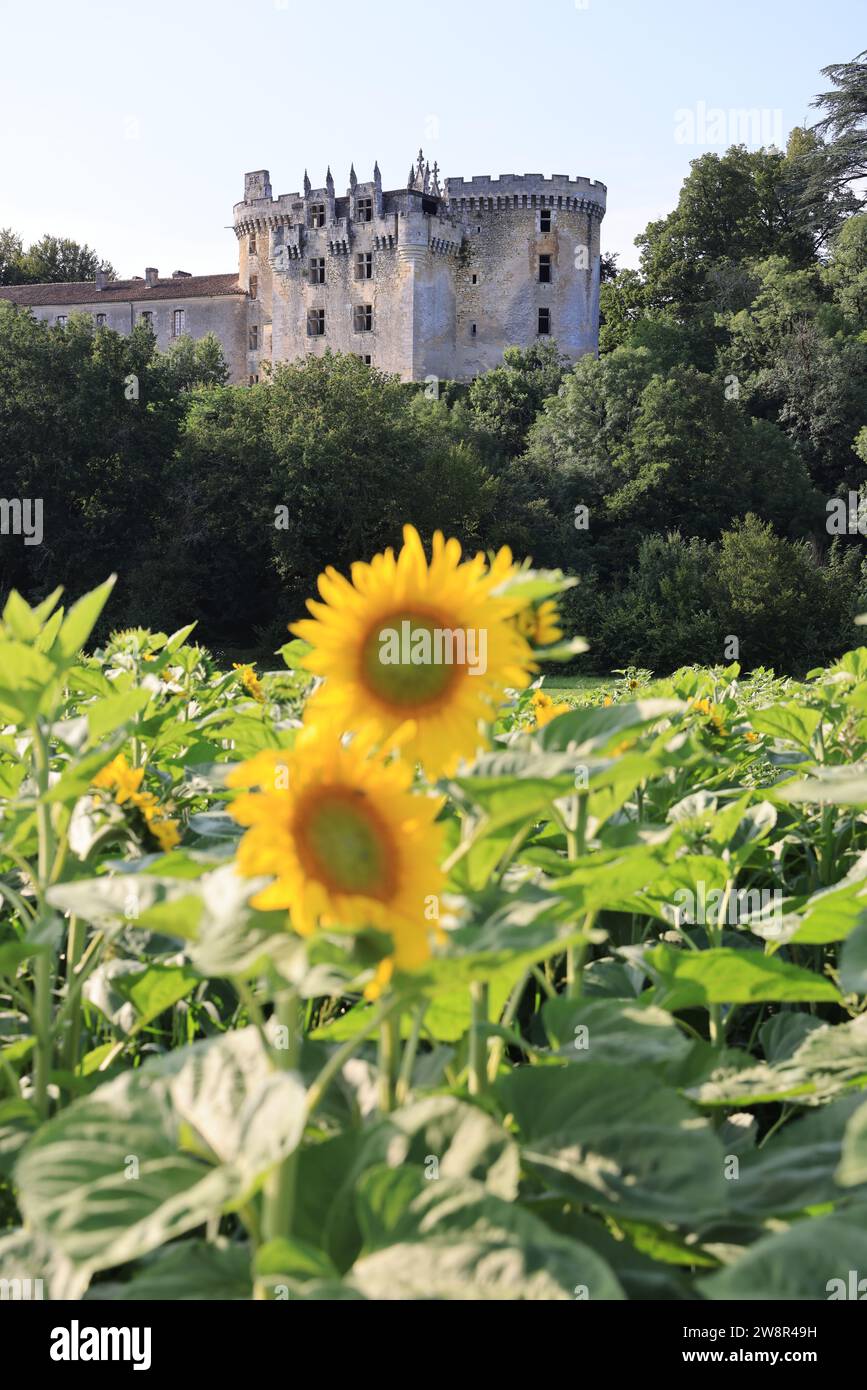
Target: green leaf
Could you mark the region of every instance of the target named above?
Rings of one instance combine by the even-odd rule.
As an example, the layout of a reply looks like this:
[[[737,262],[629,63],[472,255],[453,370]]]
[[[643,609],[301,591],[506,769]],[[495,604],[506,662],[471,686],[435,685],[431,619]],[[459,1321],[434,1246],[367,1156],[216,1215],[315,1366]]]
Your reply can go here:
[[[551,1045],[564,1060],[572,1062],[601,1062],[628,1065],[662,1066],[685,1057],[690,1049],[690,1042],[676,1026],[671,1015],[659,1008],[645,1007],[619,1000],[597,999],[572,999],[559,995],[543,1004],[542,1018]]]
[[[152,697],[152,692],[140,689],[133,689],[98,700],[87,706],[86,713],[88,728],[88,742],[91,746],[130,721],[146,707]]]
[[[739,1106],[791,1099],[807,1105],[821,1104],[851,1088],[859,1088],[867,1084],[867,1015],[861,1015],[850,1023],[834,1025],[825,1024],[813,1029],[788,1057],[774,1064],[760,1063],[745,1067],[720,1067],[710,1079],[690,1088],[689,1094],[703,1105]]]
[[[765,956],[753,951],[723,947],[697,951],[680,950],[666,944],[660,944],[647,952],[644,958],[657,986],[655,999],[660,1006],[672,1011],[715,1004],[740,1004],[764,1001],[786,1002],[801,1001],[839,1001],[839,993],[831,981],[774,957]]]
[[[545,1301],[623,1299],[623,1292],[612,1270],[593,1250],[557,1233],[519,1205],[490,1195],[481,1185],[468,1180],[427,1182],[422,1173],[375,1167],[359,1183],[358,1198],[361,1221],[367,1237],[366,1250],[350,1271],[346,1281],[367,1297],[378,1300]]]
[[[867,994],[867,903],[865,903],[860,916],[859,923],[845,940],[840,959],[840,975],[841,987],[844,992],[862,995]]]
[[[296,638],[284,644],[279,648],[279,654],[289,669],[304,668],[305,659],[313,649],[310,643]]]
[[[739,1155],[739,1175],[729,1183],[734,1212],[752,1218],[793,1215],[821,1204],[833,1204],[852,1197],[840,1184],[837,1175],[847,1126],[861,1102],[860,1096],[847,1096],[801,1117],[792,1119],[762,1147]]]
[[[867,1182],[867,1103],[861,1103],[849,1118],[841,1149],[841,1160],[837,1175],[838,1183],[847,1188]]]
[[[251,1299],[253,1290],[250,1272],[250,1253],[246,1246],[224,1242],[217,1244],[199,1239],[181,1241],[144,1258],[126,1283],[101,1282],[94,1285],[88,1293],[88,1300],[151,1302],[160,1301],[234,1301]]]
[[[812,740],[821,721],[821,715],[819,711],[798,703],[792,702],[768,707],[757,711],[750,711],[750,723],[756,732],[791,741],[807,751],[812,751]]]
[[[860,766],[850,766],[819,768],[814,776],[790,782],[774,788],[774,795],[785,802],[867,806],[867,770]]]
[[[533,735],[545,751],[562,751],[574,746],[577,752],[601,751],[617,735],[628,729],[635,731],[666,718],[671,718],[686,709],[682,701],[668,699],[649,699],[623,702],[617,705],[580,708],[559,717]]]
[[[39,709],[44,696],[57,677],[57,669],[48,657],[34,648],[17,641],[0,641],[0,711],[5,711],[8,717],[18,722],[27,723],[31,721]]]
[[[318,1248],[296,1239],[281,1237],[267,1242],[257,1250],[255,1258],[255,1272],[257,1276],[273,1279],[283,1276],[304,1279],[316,1278],[329,1279],[339,1279],[339,1272],[326,1253]]]
[[[201,981],[201,977],[196,971],[184,966],[169,966],[150,964],[141,972],[116,976],[113,981],[114,987],[133,1004],[138,1015],[138,1026],[143,1027],[192,992]]]
[[[8,1177],[18,1152],[35,1130],[39,1122],[39,1117],[33,1105],[27,1100],[16,1098],[0,1101],[0,1175]]]
[[[590,1065],[521,1068],[497,1082],[496,1091],[504,1107],[515,1116],[525,1162],[539,1173],[550,1188],[575,1200],[602,1208],[619,1216],[646,1221],[693,1223],[725,1211],[728,1203],[721,1143],[712,1130],[677,1093],[647,1072],[598,1062]]]
[[[22,642],[29,643],[36,638],[40,630],[40,621],[29,605],[17,590],[12,589],[9,594],[2,615],[4,624],[8,627],[13,637]]]
[[[859,1206],[840,1213],[797,1223],[786,1231],[761,1238],[730,1266],[703,1279],[699,1287],[704,1296],[713,1300],[780,1301],[817,1301],[853,1296],[848,1291],[849,1271],[867,1272],[867,1207]],[[854,1297],[861,1297],[857,1288]]]
[[[78,600],[69,611],[64,619],[53,650],[67,663],[74,659],[87,641],[115,584],[116,576],[112,575],[102,584]]]
[[[294,1073],[275,1071],[256,1028],[247,1028],[155,1058],[103,1085],[56,1116],[40,1129],[18,1159],[15,1174],[21,1208],[28,1223],[89,1275],[137,1258],[220,1214],[247,1202],[268,1171],[295,1149],[303,1133],[305,1090]]]

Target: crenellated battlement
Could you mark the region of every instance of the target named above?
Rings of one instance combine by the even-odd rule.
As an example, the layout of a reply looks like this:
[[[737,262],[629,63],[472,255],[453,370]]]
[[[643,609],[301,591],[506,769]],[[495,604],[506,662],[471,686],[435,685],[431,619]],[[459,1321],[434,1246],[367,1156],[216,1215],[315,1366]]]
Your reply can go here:
[[[377,216],[383,216],[385,196],[390,213],[414,206],[406,201],[406,195],[424,197],[423,213],[450,220],[478,210],[501,211],[548,208],[582,212],[601,220],[606,211],[607,187],[601,181],[559,174],[548,176],[539,173],[480,175],[446,178],[440,186],[436,164],[432,174],[419,151],[418,164],[411,166],[406,188],[383,193],[378,164],[371,183],[359,183],[352,167],[345,199],[335,195],[334,181],[329,170],[324,187],[313,189],[305,173],[303,193],[294,192],[273,198],[268,170],[253,171],[245,176],[245,198],[233,208],[236,233],[306,221],[310,203],[326,203],[330,221],[347,211],[351,219],[357,198],[372,195]]]
[[[462,178],[446,178],[444,186],[445,196],[449,206],[462,212],[474,210],[504,211],[534,208],[556,208],[584,212],[602,218],[606,208],[607,189],[605,184],[589,178],[555,174],[549,177],[534,173],[525,174],[475,175],[469,180]]]
[[[501,363],[504,346],[554,342],[570,361],[597,350],[601,274],[600,225],[606,213],[607,187],[600,181],[565,174],[513,173],[441,179],[437,162],[429,163],[420,149],[404,183],[385,189],[377,163],[366,181],[350,166],[345,190],[337,186],[330,167],[317,188],[305,169],[301,191],[273,196],[270,172],[262,168],[245,174],[243,200],[234,206],[234,227],[239,241],[239,282],[250,298],[249,380],[256,381],[261,361],[281,362],[330,350],[358,355],[370,364],[413,381],[435,376],[466,380]]]

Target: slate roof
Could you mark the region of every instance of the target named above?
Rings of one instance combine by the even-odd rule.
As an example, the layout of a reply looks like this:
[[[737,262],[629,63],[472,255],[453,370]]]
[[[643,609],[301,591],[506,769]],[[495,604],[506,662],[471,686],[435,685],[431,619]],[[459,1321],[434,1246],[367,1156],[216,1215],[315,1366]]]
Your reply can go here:
[[[69,306],[85,304],[155,300],[173,300],[208,297],[247,293],[239,285],[237,273],[160,278],[149,288],[145,279],[108,281],[102,290],[97,290],[95,281],[22,285],[14,286],[0,286],[0,298],[22,306]]]

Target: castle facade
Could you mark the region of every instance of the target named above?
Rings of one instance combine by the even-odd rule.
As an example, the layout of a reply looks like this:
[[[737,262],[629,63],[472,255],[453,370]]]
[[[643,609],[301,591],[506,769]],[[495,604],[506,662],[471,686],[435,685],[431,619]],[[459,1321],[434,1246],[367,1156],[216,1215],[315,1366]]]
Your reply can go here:
[[[323,188],[313,188],[305,173],[303,192],[273,196],[267,169],[245,174],[243,200],[235,205],[233,222],[239,249],[239,270],[218,275],[160,277],[156,268],[130,280],[2,287],[0,297],[62,326],[71,312],[90,314],[96,323],[124,332],[147,322],[163,350],[181,335],[213,332],[221,341],[233,383],[255,384],[276,364],[330,351],[356,354],[375,367],[411,382],[435,378],[465,381],[500,364],[504,347],[550,341],[571,361],[598,349],[601,224],[606,208],[606,186],[590,179],[530,174],[441,179],[436,164],[431,171],[420,152],[403,189],[384,190],[378,164],[369,182],[359,182],[352,167],[345,195],[337,196],[330,168]]]

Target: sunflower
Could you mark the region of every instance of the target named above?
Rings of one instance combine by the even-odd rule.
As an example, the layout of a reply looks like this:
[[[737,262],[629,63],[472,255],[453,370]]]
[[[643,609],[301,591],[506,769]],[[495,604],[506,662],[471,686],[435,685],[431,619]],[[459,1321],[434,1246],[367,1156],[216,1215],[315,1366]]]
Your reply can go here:
[[[535,647],[547,646],[560,640],[564,634],[559,625],[559,616],[556,601],[548,599],[536,606],[528,605],[516,615],[515,624],[521,635]]]
[[[435,534],[429,564],[415,528],[404,527],[404,546],[396,557],[391,549],[351,568],[351,582],[329,567],[317,581],[322,602],[307,601],[312,617],[293,624],[290,630],[314,648],[305,659],[306,668],[326,679],[309,701],[305,718],[312,723],[329,721],[340,730],[356,730],[371,724],[385,737],[409,720],[415,726],[403,749],[408,758],[420,762],[431,775],[452,771],[462,757],[472,757],[483,742],[479,725],[492,720],[507,687],[523,688],[530,681],[532,650],[513,624],[516,613],[526,605],[515,595],[493,593],[515,572],[510,551],[503,548],[487,566],[483,554],[462,562],[459,542]]]
[[[435,918],[444,879],[439,863],[444,831],[436,822],[442,799],[411,792],[412,766],[380,750],[372,755],[370,737],[357,737],[347,744],[332,729],[323,726],[304,729],[291,750],[264,750],[228,775],[229,786],[262,789],[241,794],[231,806],[231,815],[248,829],[240,842],[236,864],[243,876],[272,875],[272,882],[252,896],[251,905],[264,910],[289,909],[293,928],[301,935],[311,935],[318,928],[372,926],[390,934],[394,944],[393,966],[412,970],[429,957],[428,917]],[[386,981],[392,965],[386,965],[379,976]]]
[[[144,774],[143,768],[131,768],[123,754],[119,754],[93,777],[92,785],[101,789],[115,790],[115,801],[121,805],[127,800],[137,797]]]
[[[239,672],[241,681],[246,690],[257,702],[264,703],[265,699],[263,688],[253,666],[248,664],[233,663],[233,669]]]
[[[534,716],[535,726],[539,728],[544,727],[559,715],[571,711],[571,706],[564,702],[556,702],[546,693],[541,690],[535,690],[531,698],[531,704],[528,712]]]
[[[117,804],[122,805],[128,802],[141,813],[149,830],[164,851],[168,851],[179,843],[181,836],[178,828],[179,822],[166,815],[153,794],[140,788],[145,773],[143,768],[131,768],[123,754],[119,754],[93,777],[92,784],[101,789],[114,790]]]

